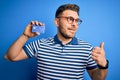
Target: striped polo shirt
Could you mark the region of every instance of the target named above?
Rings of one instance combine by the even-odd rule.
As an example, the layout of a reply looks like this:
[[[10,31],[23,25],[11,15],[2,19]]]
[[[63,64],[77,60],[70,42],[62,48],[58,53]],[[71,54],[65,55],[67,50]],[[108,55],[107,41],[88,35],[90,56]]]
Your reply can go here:
[[[85,69],[89,70],[93,69],[97,67],[97,65],[93,59],[91,58],[91,54],[92,46],[87,42],[81,40],[74,37],[68,44],[64,45],[62,45],[62,42],[58,39],[57,35],[51,38],[43,39],[41,39],[37,40],[30,43],[24,46],[23,48],[29,58],[34,57],[37,59],[38,70],[37,71],[37,80],[84,80],[84,73]]]

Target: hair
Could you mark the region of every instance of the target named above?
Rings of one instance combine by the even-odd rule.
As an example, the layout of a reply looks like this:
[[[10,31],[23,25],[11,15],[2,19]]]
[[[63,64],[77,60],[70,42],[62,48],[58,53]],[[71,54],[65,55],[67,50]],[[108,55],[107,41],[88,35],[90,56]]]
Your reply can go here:
[[[77,12],[78,16],[79,14],[79,9],[80,9],[78,5],[74,4],[66,4],[62,5],[59,7],[58,8],[55,15],[56,18],[60,15],[66,10],[71,10]]]

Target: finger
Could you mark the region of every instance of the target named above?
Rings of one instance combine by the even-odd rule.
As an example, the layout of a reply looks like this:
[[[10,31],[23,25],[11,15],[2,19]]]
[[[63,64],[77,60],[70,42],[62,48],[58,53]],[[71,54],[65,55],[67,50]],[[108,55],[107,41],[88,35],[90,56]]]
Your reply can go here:
[[[39,23],[38,21],[37,21],[35,21],[35,25],[37,25],[38,27]]]
[[[31,24],[34,25],[35,23],[35,21],[31,21]]]
[[[100,45],[100,48],[104,48],[104,43],[103,41]]]
[[[90,55],[97,57],[99,57],[99,54],[95,52],[91,52],[93,53]]]
[[[93,56],[91,56],[94,61],[97,61],[97,57]]]
[[[46,25],[40,22],[38,22],[38,25],[40,26],[44,26]]]
[[[40,35],[40,33],[38,32],[34,32],[38,35]]]
[[[36,19],[36,21],[31,21],[31,24],[34,25],[39,25],[39,23]]]
[[[95,48],[91,51],[94,52],[98,53],[102,50],[101,49],[100,47],[93,47]]]
[[[42,23],[36,20],[37,21],[32,21],[30,22],[34,25],[35,25],[39,26],[37,25],[42,26],[46,25]]]

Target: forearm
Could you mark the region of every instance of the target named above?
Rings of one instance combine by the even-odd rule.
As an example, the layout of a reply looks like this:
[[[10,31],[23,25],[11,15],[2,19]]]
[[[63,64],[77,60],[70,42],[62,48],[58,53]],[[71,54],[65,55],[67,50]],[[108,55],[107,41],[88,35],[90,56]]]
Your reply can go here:
[[[23,47],[23,46],[26,42],[28,39],[29,38],[34,37],[38,35],[35,31],[34,33],[30,30],[32,30],[32,26],[35,25],[43,26],[43,24],[37,21],[31,21],[27,26],[25,30],[24,31],[23,35],[22,35],[18,38],[16,42],[14,42],[8,50],[6,56],[5,54],[5,58],[11,61],[13,61],[22,60],[27,58],[27,56],[24,51],[22,47]]]
[[[22,35],[17,39],[18,40],[14,42],[8,50],[6,56],[5,56],[8,60],[12,60],[17,57],[20,53],[24,44],[25,44],[28,39],[28,37],[24,35]]]
[[[97,69],[95,73],[93,75],[92,80],[105,80],[106,77],[108,72],[108,69]]]

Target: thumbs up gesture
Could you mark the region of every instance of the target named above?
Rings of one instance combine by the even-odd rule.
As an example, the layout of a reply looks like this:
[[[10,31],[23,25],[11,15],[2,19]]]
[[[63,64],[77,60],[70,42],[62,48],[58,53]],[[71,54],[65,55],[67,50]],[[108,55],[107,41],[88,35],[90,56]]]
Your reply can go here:
[[[95,60],[97,64],[104,67],[104,65],[105,67],[107,63],[105,55],[104,46],[104,42],[102,42],[99,47],[94,47],[91,53],[92,55],[93,60]]]

